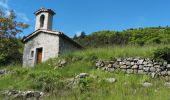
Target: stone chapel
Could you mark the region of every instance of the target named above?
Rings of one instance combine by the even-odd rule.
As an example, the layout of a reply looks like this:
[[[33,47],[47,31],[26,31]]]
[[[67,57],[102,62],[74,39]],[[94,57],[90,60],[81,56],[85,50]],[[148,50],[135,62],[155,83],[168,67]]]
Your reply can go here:
[[[63,33],[64,32],[54,31],[52,29],[53,17],[55,14],[55,12],[53,10],[44,8],[42,8],[40,9],[34,13],[36,15],[35,30],[34,32],[33,32],[29,35],[23,38],[23,41],[25,45],[24,47],[23,58],[23,66],[26,67],[32,67],[36,64],[43,62],[51,58],[57,57],[61,54],[66,52],[70,52],[76,50],[82,49],[82,46],[77,43]]]

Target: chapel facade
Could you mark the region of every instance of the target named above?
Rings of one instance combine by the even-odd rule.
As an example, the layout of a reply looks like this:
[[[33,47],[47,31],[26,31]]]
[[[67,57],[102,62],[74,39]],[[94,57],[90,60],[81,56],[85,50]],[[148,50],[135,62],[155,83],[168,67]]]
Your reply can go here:
[[[34,13],[36,15],[35,30],[34,32],[23,38],[23,43],[25,44],[24,48],[23,57],[23,66],[26,67],[32,67],[36,64],[41,63],[51,58],[58,57],[59,55],[64,53],[82,49],[82,46],[77,43],[70,38],[62,32],[52,30],[53,17],[55,14],[55,12],[53,10],[44,8],[42,8],[40,9]]]

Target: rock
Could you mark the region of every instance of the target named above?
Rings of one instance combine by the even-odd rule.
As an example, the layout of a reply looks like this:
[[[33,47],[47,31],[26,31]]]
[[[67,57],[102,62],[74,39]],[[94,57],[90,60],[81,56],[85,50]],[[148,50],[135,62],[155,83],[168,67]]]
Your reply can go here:
[[[130,66],[126,66],[127,69],[130,69],[132,67]]]
[[[43,97],[43,92],[35,91],[26,91],[25,94],[25,98],[36,98],[39,99],[42,95]]]
[[[167,69],[165,66],[161,66],[160,68],[162,72],[163,71]]]
[[[59,60],[55,68],[56,70],[58,67],[62,67],[68,62],[66,60],[62,59],[63,60]]]
[[[121,62],[122,61],[119,57],[117,60],[117,62]]]
[[[129,74],[133,73],[133,70],[131,69],[127,69],[126,73],[127,72]]]
[[[142,63],[145,65],[149,64],[145,61]]]
[[[96,67],[100,68],[105,66],[104,62],[100,60],[96,62]]]
[[[119,67],[122,69],[126,69],[127,68],[126,65],[123,65]]]
[[[126,65],[125,62],[119,62],[119,65],[123,66],[121,65]]]
[[[163,62],[163,65],[166,66],[168,64],[165,60],[165,62]]]
[[[20,91],[14,90],[10,90],[5,93],[9,98],[17,99],[18,100],[18,99],[21,100],[27,100],[29,98],[36,98],[36,100],[37,100],[42,96],[43,96],[44,93],[43,92],[33,91]]]
[[[105,80],[110,83],[115,83],[116,81],[116,79],[114,78],[106,78]]]
[[[139,59],[140,58],[135,58],[133,59],[135,63],[137,63]]]
[[[90,76],[86,73],[80,73],[80,74],[75,77],[78,78],[87,78],[85,77]]]
[[[15,90],[9,90],[8,92],[7,90],[7,95],[10,96],[14,95],[19,93],[19,91]]]
[[[154,78],[155,78],[156,74],[157,73],[151,73],[151,77]]]
[[[144,86],[142,87],[151,87],[152,85],[152,83],[146,82],[145,81],[142,85]]]
[[[170,81],[170,77],[168,76],[164,76],[165,81]]]
[[[142,70],[138,70],[138,74],[144,74],[144,71]]]
[[[153,67],[153,64],[150,63],[146,66],[150,67]]]
[[[131,62],[130,61],[126,61],[125,64],[129,66],[131,65]]]
[[[154,65],[155,68],[159,68],[162,67],[158,64]]]
[[[113,64],[107,64],[109,65],[106,67],[111,68],[113,67]]]
[[[62,65],[66,64],[68,62],[65,60],[61,60],[60,63]]]
[[[137,66],[136,64],[132,66],[132,69],[138,69],[138,64]]]
[[[143,65],[144,59],[140,59],[142,60],[138,60],[137,64],[141,65],[142,63]]]
[[[137,69],[142,70],[144,66],[143,65],[139,65],[139,68]]]
[[[133,62],[131,62],[131,66],[135,65],[135,63]]]
[[[150,72],[155,72],[156,70],[156,68],[152,67],[150,68]]]
[[[167,71],[162,71],[161,74],[163,76],[167,75]]]
[[[15,99],[19,99],[23,100],[25,97],[24,93],[20,93],[13,95],[12,98]]]
[[[120,66],[116,63],[114,63],[113,66],[115,68],[119,68]]]
[[[170,64],[167,64],[167,68],[170,68]]]
[[[170,82],[166,82],[165,81],[164,86],[169,87],[170,87]]]
[[[114,72],[115,70],[115,68],[109,68],[108,71],[110,72]]]
[[[156,72],[160,72],[162,70],[160,68],[156,68]]]
[[[170,71],[169,71],[167,73],[170,77]]]
[[[67,61],[63,59],[58,61],[59,66],[64,66],[67,62]]]
[[[129,61],[132,61],[134,59],[130,57],[125,60]]]
[[[146,72],[150,71],[149,70],[149,67],[145,67],[142,69]]]
[[[0,75],[2,75],[6,73],[6,70],[0,70]]]

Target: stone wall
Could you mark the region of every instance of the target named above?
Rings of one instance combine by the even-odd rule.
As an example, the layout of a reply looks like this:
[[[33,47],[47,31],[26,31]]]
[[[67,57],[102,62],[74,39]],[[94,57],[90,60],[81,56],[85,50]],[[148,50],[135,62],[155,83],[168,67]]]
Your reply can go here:
[[[147,58],[142,58],[136,57],[138,58],[129,58],[121,59],[119,58],[114,60],[108,61],[106,61],[100,60],[96,62],[96,67],[99,69],[105,70],[113,72],[117,70],[120,70],[126,73],[131,74],[145,74],[153,76],[151,77],[162,76],[170,76],[170,64],[169,64],[166,62],[157,62],[154,60]]]

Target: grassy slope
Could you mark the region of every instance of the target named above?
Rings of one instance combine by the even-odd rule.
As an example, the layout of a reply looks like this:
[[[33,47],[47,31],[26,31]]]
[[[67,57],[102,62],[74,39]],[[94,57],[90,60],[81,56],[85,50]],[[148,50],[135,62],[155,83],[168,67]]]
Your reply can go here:
[[[87,49],[89,50],[75,52],[63,55],[60,58],[52,59],[42,64],[38,65],[34,68],[22,68],[18,66],[14,67],[8,67],[8,70],[12,72],[12,73],[6,75],[0,78],[0,90],[14,89],[21,90],[37,90],[49,92],[51,96],[44,98],[50,100],[55,100],[56,98],[64,100],[73,100],[77,99],[84,100],[88,99],[97,100],[102,100],[106,99],[111,100],[153,100],[151,99],[158,100],[166,100],[170,99],[170,89],[164,86],[165,80],[159,79],[152,79],[148,76],[142,75],[129,75],[119,72],[112,73],[106,72],[99,70],[94,69],[94,61],[97,59],[110,59],[114,57],[130,57],[135,56],[146,57],[150,57],[153,50],[160,46],[136,47],[130,46],[125,47],[104,48],[92,49]],[[69,89],[65,88],[63,80],[74,77],[82,72],[85,72],[99,77],[95,80],[90,78],[82,80],[81,84],[79,84],[77,88]],[[54,69],[55,63],[59,60],[57,59],[67,59],[68,63],[64,68],[55,70]],[[144,81],[148,81],[153,83],[153,87],[145,88],[141,85]],[[109,77],[113,77],[117,79],[117,82],[112,84],[103,80]]]

